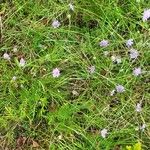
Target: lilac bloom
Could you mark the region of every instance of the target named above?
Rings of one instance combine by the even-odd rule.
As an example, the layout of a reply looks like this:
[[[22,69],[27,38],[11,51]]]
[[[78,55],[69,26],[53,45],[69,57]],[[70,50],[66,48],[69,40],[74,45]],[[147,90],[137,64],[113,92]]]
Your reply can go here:
[[[133,75],[135,76],[139,76],[142,72],[140,67],[136,68],[133,70]]]
[[[129,52],[131,53],[129,54],[131,59],[137,59],[138,55],[139,57],[139,52],[137,50],[133,49],[132,48]]]
[[[108,40],[103,40],[98,44],[102,47],[107,47],[109,44]]]
[[[101,132],[100,132],[102,137],[105,138],[106,138],[106,137],[108,133],[107,129],[103,128],[105,129],[101,130]]]
[[[137,103],[136,108],[136,109],[137,112],[141,112],[142,110],[142,108],[141,103]]]
[[[126,41],[126,45],[128,48],[132,46],[133,44],[133,39],[130,39]]]
[[[144,23],[146,21],[150,18],[150,9],[145,9],[143,13],[143,19]]]
[[[3,58],[7,60],[10,60],[10,58],[9,54],[5,53],[4,52]]]
[[[61,76],[60,75],[60,70],[58,68],[54,68],[56,69],[53,69],[52,74],[54,78]]]
[[[91,66],[88,68],[90,73],[93,74],[95,71],[95,66]]]
[[[61,25],[59,21],[58,20],[54,20],[52,23],[53,28],[57,28]]]
[[[121,85],[117,85],[116,87],[116,91],[119,93],[121,93],[125,91],[125,88]]]
[[[19,64],[21,67],[24,67],[26,63],[27,62],[23,59],[25,58],[21,58]]]

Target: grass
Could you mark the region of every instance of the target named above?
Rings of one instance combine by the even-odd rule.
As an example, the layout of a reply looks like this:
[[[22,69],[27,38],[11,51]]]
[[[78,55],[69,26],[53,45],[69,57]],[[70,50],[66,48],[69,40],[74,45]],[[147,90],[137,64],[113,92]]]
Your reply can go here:
[[[150,1],[142,0],[139,3],[134,0],[127,0],[123,1],[115,0],[89,0],[85,1],[75,0],[73,4],[75,7],[74,11],[70,11],[68,5],[70,1],[56,0],[39,0],[35,1],[29,0],[0,0],[0,8],[1,20],[0,25],[1,29],[0,40],[0,52],[1,56],[0,63],[0,149],[5,150],[21,149],[58,150],[119,150],[123,149],[128,145],[133,145],[140,141],[144,150],[148,150],[150,145],[150,122],[149,118],[150,110],[149,80],[150,40],[149,36],[150,32],[150,28],[149,21],[145,22],[142,21],[142,14],[145,8],[150,8]],[[140,55],[136,61],[130,61],[128,53],[128,49],[124,43],[129,39],[134,39],[134,43],[133,47],[139,51]],[[113,96],[110,96],[110,92],[119,84],[125,86],[125,93],[117,93]],[[121,56],[122,60],[122,64],[114,64],[111,59],[112,54]],[[142,68],[143,74],[137,77],[133,76],[132,72],[134,68],[139,66]],[[102,39],[108,39],[110,44],[107,48],[101,48],[98,44]],[[56,18],[62,23],[59,28],[54,29],[51,25],[54,18]],[[59,68],[62,74],[57,78],[53,78],[52,71],[55,68]],[[142,101],[142,112],[135,112],[136,104]],[[105,128],[109,131],[106,138],[102,138],[100,131]],[[26,61],[25,67],[19,67],[19,60],[23,57]],[[96,70],[93,74],[89,74],[88,69],[89,66],[95,66]],[[6,51],[11,57],[10,61],[3,59],[3,55]],[[144,131],[135,129],[144,123],[147,125]],[[109,51],[108,56],[104,56],[104,51]],[[14,81],[11,79],[14,75],[18,78]],[[16,45],[18,52],[12,51]],[[71,92],[74,91],[75,95]]]

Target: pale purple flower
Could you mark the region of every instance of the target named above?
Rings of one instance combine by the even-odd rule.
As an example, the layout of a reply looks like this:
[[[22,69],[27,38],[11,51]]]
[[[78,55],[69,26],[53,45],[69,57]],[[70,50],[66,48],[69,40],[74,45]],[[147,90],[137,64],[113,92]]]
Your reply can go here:
[[[54,78],[61,76],[60,75],[60,70],[58,68],[54,68],[56,69],[53,69],[52,74]]]
[[[144,124],[138,128],[140,129],[138,130],[144,131],[146,127],[146,124]]]
[[[10,60],[10,58],[9,54],[5,53],[4,52],[3,58],[7,60]]]
[[[133,44],[133,39],[130,39],[126,41],[126,45],[128,48],[132,46]]]
[[[99,42],[99,45],[102,47],[107,47],[109,45],[109,41],[107,40],[101,40],[103,41]]]
[[[115,90],[113,90],[110,92],[110,96],[113,96],[115,94]]]
[[[102,137],[105,138],[106,138],[106,137],[108,133],[107,129],[104,128],[104,129],[100,131]]]
[[[142,110],[142,108],[141,103],[137,103],[136,108],[136,109],[137,112],[141,112]]]
[[[129,55],[131,59],[137,59],[138,55],[139,57],[139,52],[137,50],[133,49],[132,48],[129,52],[131,53]]]
[[[91,66],[88,68],[90,73],[93,74],[95,71],[95,66]]]
[[[117,85],[116,87],[116,91],[119,93],[123,93],[125,90],[125,88],[121,85]]]
[[[72,3],[69,3],[69,6],[70,10],[74,11],[74,7]]]
[[[143,13],[143,20],[144,22],[148,20],[149,18],[150,20],[150,9],[145,9]]]
[[[23,59],[25,58],[21,58],[19,64],[21,67],[24,67],[26,63],[27,62]]]
[[[55,19],[52,23],[53,28],[57,28],[61,25],[59,21]]]
[[[142,72],[140,67],[136,68],[133,70],[133,75],[135,76],[139,76]]]

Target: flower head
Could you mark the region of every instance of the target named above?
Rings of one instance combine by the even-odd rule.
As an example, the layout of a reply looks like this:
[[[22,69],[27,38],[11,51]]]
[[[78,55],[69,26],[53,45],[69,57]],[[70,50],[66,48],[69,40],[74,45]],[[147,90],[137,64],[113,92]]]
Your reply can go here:
[[[102,137],[105,138],[106,138],[106,137],[108,133],[107,129],[103,128],[105,129],[100,130],[102,131],[100,132]]]
[[[90,73],[93,74],[95,71],[95,66],[91,66],[88,68]]]
[[[70,10],[74,11],[74,7],[72,3],[69,3],[69,6]]]
[[[58,68],[54,68],[56,69],[53,69],[52,74],[54,78],[61,76],[60,75],[60,70]]]
[[[141,112],[142,110],[142,108],[141,103],[137,103],[136,108],[136,109],[137,112]]]
[[[55,19],[52,23],[53,28],[57,28],[61,25],[59,21]]]
[[[145,9],[143,13],[143,18],[142,18],[144,22],[148,20],[150,17],[150,9]]]
[[[7,60],[10,60],[10,58],[9,54],[5,53],[4,52],[3,58]]]
[[[142,72],[140,67],[136,68],[133,70],[133,75],[135,76],[139,76]]]
[[[131,59],[137,59],[138,55],[139,57],[139,52],[137,50],[133,49],[132,48],[129,52],[131,53],[129,54]]]
[[[116,87],[116,91],[119,93],[121,93],[125,91],[125,88],[121,85],[117,85]]]
[[[133,44],[133,39],[130,39],[126,41],[126,45],[128,48],[132,46]]]
[[[102,47],[107,47],[109,45],[109,41],[107,40],[103,40],[98,44]]]
[[[26,63],[27,62],[23,59],[25,58],[21,58],[19,64],[21,67],[24,67]]]

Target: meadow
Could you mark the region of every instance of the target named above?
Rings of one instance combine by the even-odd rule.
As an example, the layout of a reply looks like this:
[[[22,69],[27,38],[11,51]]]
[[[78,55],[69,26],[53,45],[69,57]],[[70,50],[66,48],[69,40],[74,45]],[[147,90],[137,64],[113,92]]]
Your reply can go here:
[[[0,150],[92,150],[150,150],[150,0],[56,0],[0,0]],[[143,147],[134,146],[138,143]]]

